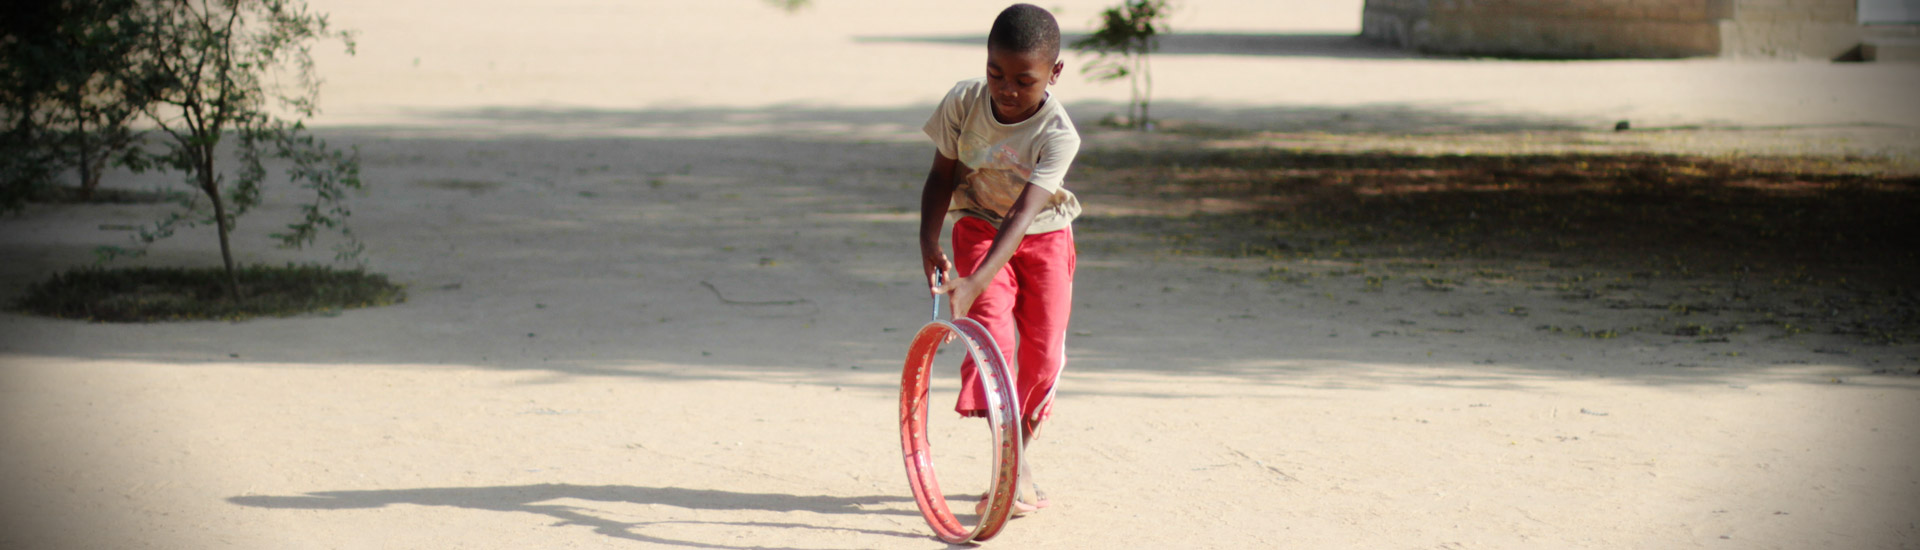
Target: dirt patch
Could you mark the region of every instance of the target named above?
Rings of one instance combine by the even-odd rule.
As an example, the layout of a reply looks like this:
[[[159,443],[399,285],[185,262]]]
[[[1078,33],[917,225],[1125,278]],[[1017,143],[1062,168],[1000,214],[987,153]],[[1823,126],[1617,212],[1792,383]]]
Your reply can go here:
[[[427,188],[454,191],[464,191],[472,195],[477,195],[496,190],[505,185],[500,182],[462,179],[444,178],[442,179],[429,179],[414,181],[413,185]]]
[[[1920,341],[1920,297],[1906,287],[1920,272],[1920,178],[1905,159],[1843,155],[1765,156],[1593,152],[1435,154],[1314,147],[1294,136],[1283,146],[1242,139],[1232,143],[1190,141],[1179,147],[1112,148],[1084,153],[1076,166],[1097,197],[1089,203],[1114,205],[1080,224],[1088,229],[1158,235],[1167,254],[1247,259],[1243,268],[1276,285],[1336,280],[1370,293],[1397,287],[1435,293],[1490,286],[1550,294],[1567,304],[1641,313],[1617,326],[1541,324],[1541,332],[1603,339],[1638,332],[1723,341],[1727,334],[1754,331],[1782,338],[1810,332],[1841,334],[1872,345]]]

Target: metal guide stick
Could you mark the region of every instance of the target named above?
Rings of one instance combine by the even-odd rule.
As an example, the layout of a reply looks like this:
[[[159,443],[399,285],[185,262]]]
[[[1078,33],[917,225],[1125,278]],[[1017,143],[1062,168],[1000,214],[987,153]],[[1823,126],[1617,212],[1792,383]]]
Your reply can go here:
[[[944,298],[950,303],[951,297],[945,294],[937,294],[933,297],[932,310],[932,319],[936,321],[941,320],[941,304]],[[944,285],[947,281],[947,277],[944,270],[936,267],[934,274],[936,286]]]

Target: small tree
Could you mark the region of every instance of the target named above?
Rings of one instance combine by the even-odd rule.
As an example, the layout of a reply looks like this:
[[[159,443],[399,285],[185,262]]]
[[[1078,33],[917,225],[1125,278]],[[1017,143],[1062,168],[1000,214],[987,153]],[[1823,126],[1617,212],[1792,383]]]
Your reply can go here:
[[[762,0],[766,3],[781,9],[791,14],[796,13],[806,8],[811,4],[811,0]]]
[[[144,102],[131,85],[136,57],[147,30],[136,0],[66,0],[18,3],[8,10],[0,49],[0,104],[4,104],[6,131],[0,152],[4,157],[4,207],[17,206],[60,171],[71,166],[79,171],[80,198],[89,198],[98,185],[101,173],[111,159],[139,170],[141,156],[128,154],[141,134],[129,127]]]
[[[1158,36],[1166,28],[1165,21],[1170,11],[1168,0],[1125,0],[1121,5],[1102,11],[1100,30],[1071,44],[1077,51],[1097,54],[1096,60],[1083,66],[1082,71],[1096,80],[1107,81],[1125,78],[1129,80],[1131,91],[1128,109],[1128,123],[1131,127],[1148,129],[1150,100],[1152,89],[1149,54],[1158,49]]]
[[[74,50],[81,58],[73,60],[77,78],[65,86],[57,102],[55,122],[68,130],[61,141],[66,156],[72,160],[79,173],[80,198],[89,198],[100,183],[101,173],[111,158],[118,156],[122,164],[138,169],[144,168],[140,154],[125,155],[141,135],[129,126],[146,101],[129,83],[140,36],[146,32],[146,24],[135,15],[136,2],[132,0],[109,0],[93,2],[73,2],[77,16],[70,19],[76,26],[67,33],[74,39]]]
[[[135,238],[144,245],[172,234],[176,225],[212,224],[216,227],[230,296],[240,297],[230,240],[235,219],[260,201],[266,158],[291,161],[290,179],[315,192],[314,202],[303,206],[304,218],[274,236],[286,247],[310,245],[321,229],[338,229],[347,239],[340,256],[355,257],[362,249],[344,223],[349,213],[343,201],[348,191],[360,188],[357,153],[332,149],[306,132],[299,119],[314,115],[319,84],[310,53],[311,42],[326,38],[341,38],[350,54],[354,48],[349,34],[330,31],[325,17],[309,12],[301,0],[147,0],[143,5],[151,29],[135,74],[142,78],[136,85],[151,102],[143,106],[144,114],[170,139],[166,151],[153,156],[157,164],[179,170],[211,206],[211,213],[196,217],[196,200],[187,200],[185,209],[140,230]],[[237,138],[239,168],[230,180],[215,164],[224,138],[230,133]],[[269,111],[269,99],[276,99],[297,118],[290,123]],[[288,78],[290,86],[268,86],[269,76]]]

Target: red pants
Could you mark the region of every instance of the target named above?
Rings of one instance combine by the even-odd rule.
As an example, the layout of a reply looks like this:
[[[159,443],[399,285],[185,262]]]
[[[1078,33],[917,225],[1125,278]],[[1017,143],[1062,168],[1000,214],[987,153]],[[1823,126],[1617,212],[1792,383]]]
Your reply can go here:
[[[1022,417],[1032,426],[1048,418],[1056,382],[1066,363],[1065,340],[1070,315],[1076,255],[1071,227],[1066,229],[1023,237],[1013,258],[996,274],[988,288],[973,302],[967,316],[982,324],[990,332],[1014,370],[1015,394],[1019,397]],[[987,221],[963,216],[954,226],[951,237],[959,276],[970,276],[984,260],[998,231]],[[985,417],[985,395],[977,370],[969,357],[961,367],[962,387],[955,410],[965,417]]]

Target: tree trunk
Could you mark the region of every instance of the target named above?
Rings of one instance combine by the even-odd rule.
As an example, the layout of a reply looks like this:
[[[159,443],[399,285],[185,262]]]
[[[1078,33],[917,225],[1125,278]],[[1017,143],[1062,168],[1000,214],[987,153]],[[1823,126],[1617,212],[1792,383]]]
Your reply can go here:
[[[84,202],[90,201],[99,184],[101,177],[101,173],[105,163],[105,155],[92,156],[83,150],[80,171],[79,199]]]
[[[1141,116],[1140,124],[1143,130],[1151,130],[1151,120],[1149,111],[1152,91],[1152,80],[1149,56],[1143,52],[1139,58],[1140,70],[1138,71],[1144,82],[1144,88],[1139,100]]]
[[[1137,128],[1141,127],[1141,119],[1139,115],[1139,80],[1140,76],[1137,71],[1130,71],[1128,75],[1130,88],[1130,93],[1128,109],[1128,126]]]
[[[97,186],[99,179],[97,161],[92,157],[93,149],[90,144],[86,126],[86,118],[83,113],[77,122],[76,137],[72,140],[75,145],[79,159],[78,166],[80,181],[78,192],[78,199],[83,202],[91,200],[93,192]]]
[[[214,212],[227,284],[228,294],[231,299],[238,301],[240,297],[240,290],[230,244],[230,225],[225,206],[218,189],[218,182],[212,171],[211,153],[205,156],[200,171],[200,183],[204,192],[210,197]]]

